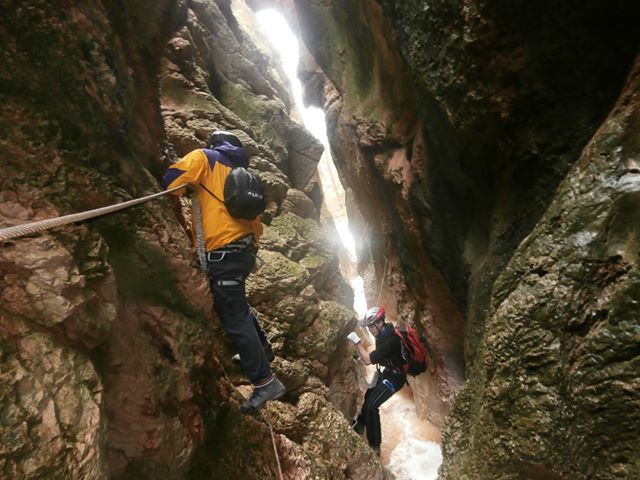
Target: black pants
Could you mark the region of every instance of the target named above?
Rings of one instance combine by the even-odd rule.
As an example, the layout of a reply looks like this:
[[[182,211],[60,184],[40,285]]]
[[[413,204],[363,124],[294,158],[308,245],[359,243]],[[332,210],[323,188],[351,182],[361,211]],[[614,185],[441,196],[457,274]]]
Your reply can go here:
[[[245,281],[255,264],[255,249],[250,247],[244,250],[226,251],[220,250],[209,253],[208,272],[210,287],[213,296],[214,308],[225,330],[233,342],[240,356],[242,368],[253,384],[258,384],[270,377],[272,372],[262,345],[268,341],[255,316],[250,308],[246,298]]]
[[[358,423],[366,426],[366,434],[369,445],[374,448],[379,448],[381,443],[381,429],[379,407],[390,398],[394,393],[402,388],[406,382],[406,377],[400,372],[385,369],[380,376],[375,386],[367,390],[365,394],[364,401],[360,414],[357,418]]]

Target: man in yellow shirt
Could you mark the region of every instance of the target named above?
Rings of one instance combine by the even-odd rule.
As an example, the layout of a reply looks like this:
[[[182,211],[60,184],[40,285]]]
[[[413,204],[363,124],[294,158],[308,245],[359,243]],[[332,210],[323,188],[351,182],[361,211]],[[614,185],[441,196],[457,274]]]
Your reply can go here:
[[[239,138],[231,132],[214,131],[211,136],[209,148],[193,150],[169,168],[162,179],[165,189],[188,184],[194,187],[200,204],[207,263],[207,270],[215,309],[225,330],[236,346],[241,366],[254,386],[253,394],[240,408],[241,413],[250,414],[262,408],[267,401],[279,398],[287,391],[272,371],[269,364],[274,357],[271,347],[246,298],[245,281],[255,264],[258,240],[263,231],[260,218],[245,220],[232,217],[223,202],[225,180],[234,167],[248,167],[248,156]],[[183,189],[177,193],[184,193]]]

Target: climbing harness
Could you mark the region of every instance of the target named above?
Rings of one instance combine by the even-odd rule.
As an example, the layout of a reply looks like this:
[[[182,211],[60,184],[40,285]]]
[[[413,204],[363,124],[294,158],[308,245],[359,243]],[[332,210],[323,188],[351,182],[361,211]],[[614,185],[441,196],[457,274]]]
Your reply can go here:
[[[395,385],[388,379],[383,379],[382,383],[392,394],[395,393],[396,389]]]
[[[138,205],[185,187],[185,185],[181,185],[168,190],[109,206],[69,215],[34,222],[0,229],[0,243],[15,238],[65,225],[79,222],[96,217],[105,215],[137,205]]]
[[[243,281],[242,277],[239,277],[235,279],[225,280],[215,280],[215,282],[218,286],[222,287],[235,286],[242,285]]]

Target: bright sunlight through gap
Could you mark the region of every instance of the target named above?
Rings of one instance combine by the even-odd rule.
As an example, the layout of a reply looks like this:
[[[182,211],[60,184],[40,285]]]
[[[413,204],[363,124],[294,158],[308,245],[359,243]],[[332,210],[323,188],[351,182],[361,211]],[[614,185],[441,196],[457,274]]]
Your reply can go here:
[[[318,168],[322,185],[332,185],[337,192],[337,198],[333,199],[326,198],[327,203],[334,202],[338,203],[336,210],[343,213],[339,216],[334,216],[334,223],[343,244],[352,262],[356,263],[355,243],[348,226],[348,220],[344,209],[345,196],[331,157],[326,132],[324,112],[316,107],[307,108],[303,106],[301,84],[297,76],[297,69],[299,54],[298,42],[283,16],[275,10],[269,9],[257,12],[257,19],[263,33],[280,55],[284,70],[291,84],[294,100],[305,126],[324,146],[325,150]],[[439,445],[424,438],[422,434],[425,430],[416,427],[421,421],[416,414],[414,402],[403,395],[395,395],[383,408],[388,411],[387,420],[395,424],[396,432],[402,436],[397,446],[390,454],[388,467],[398,480],[437,480],[437,471],[442,459]],[[367,308],[362,277],[358,276],[350,281],[354,292],[354,309],[361,317]]]
[[[336,229],[351,261],[355,264],[357,260],[354,240],[349,229],[345,208],[345,195],[336,170],[330,155],[330,150],[327,137],[324,112],[319,108],[303,106],[302,87],[297,75],[297,70],[299,55],[298,41],[282,15],[271,8],[257,12],[256,16],[263,33],[280,56],[284,70],[290,82],[295,104],[301,116],[305,126],[324,147],[324,151],[318,168],[323,189],[328,185],[332,185],[332,190],[336,190],[338,199],[325,198],[328,204],[335,202],[339,205],[329,205],[336,208],[343,215],[332,215]],[[361,277],[357,276],[350,282],[354,292],[354,309],[360,317],[367,311],[366,299],[364,293],[364,283]]]

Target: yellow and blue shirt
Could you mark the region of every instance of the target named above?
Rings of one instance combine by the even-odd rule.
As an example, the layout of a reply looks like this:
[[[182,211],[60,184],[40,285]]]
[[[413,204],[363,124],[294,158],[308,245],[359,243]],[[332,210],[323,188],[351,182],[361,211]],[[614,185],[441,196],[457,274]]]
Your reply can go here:
[[[171,188],[184,184],[190,184],[195,186],[201,208],[203,229],[205,240],[205,250],[211,251],[233,242],[253,233],[256,243],[262,234],[263,228],[259,217],[252,221],[239,219],[232,217],[220,199],[224,199],[224,184],[227,176],[234,167],[248,167],[248,156],[244,148],[234,146],[228,143],[224,142],[211,149],[200,149],[192,151],[170,167],[165,174],[162,182],[165,188]],[[182,195],[185,189],[180,189],[175,192]],[[210,194],[202,186],[214,194],[217,199]]]

